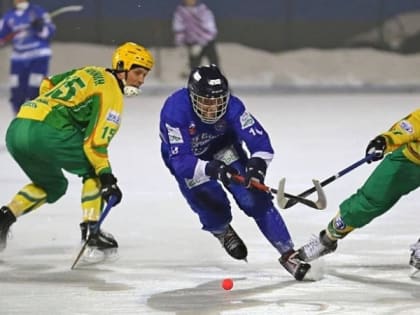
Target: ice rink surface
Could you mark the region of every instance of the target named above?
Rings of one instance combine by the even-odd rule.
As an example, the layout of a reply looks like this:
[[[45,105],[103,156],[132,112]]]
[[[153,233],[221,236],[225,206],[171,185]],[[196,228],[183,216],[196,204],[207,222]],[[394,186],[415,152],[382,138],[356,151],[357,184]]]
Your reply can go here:
[[[179,315],[308,314],[369,314],[404,315],[420,313],[420,279],[409,278],[409,246],[419,238],[420,207],[416,191],[405,197],[391,210],[362,229],[355,231],[342,241],[334,254],[326,256],[314,266],[323,269],[323,278],[315,282],[296,282],[278,263],[278,254],[263,237],[252,220],[233,205],[233,226],[249,247],[248,263],[235,261],[228,256],[214,237],[202,231],[198,219],[190,210],[178,191],[174,181],[160,159],[158,131],[159,111],[165,97],[144,95],[127,101],[121,129],[110,146],[110,159],[124,196],[122,204],[112,210],[103,225],[104,229],[114,234],[120,245],[120,259],[114,262],[91,266],[82,266],[72,271],[70,267],[79,249],[80,194],[81,184],[77,177],[69,175],[69,191],[61,200],[20,218],[13,226],[7,249],[0,254],[0,314],[175,314]],[[285,191],[296,194],[310,187],[312,178],[325,179],[363,157],[365,148],[369,140],[418,107],[420,94],[375,94],[331,95],[240,95],[249,109],[269,131],[276,154],[267,174],[266,183],[275,188],[282,177],[287,178]],[[299,205],[281,212],[298,247],[323,229],[336,212],[339,204],[359,187],[375,167],[375,163],[364,165],[325,187],[328,200],[328,209],[320,211]],[[5,204],[28,181],[3,148],[4,134],[11,117],[6,99],[2,99],[0,114],[0,161],[1,173],[0,180],[1,204]],[[222,278],[234,278],[234,289],[225,292],[220,286]]]

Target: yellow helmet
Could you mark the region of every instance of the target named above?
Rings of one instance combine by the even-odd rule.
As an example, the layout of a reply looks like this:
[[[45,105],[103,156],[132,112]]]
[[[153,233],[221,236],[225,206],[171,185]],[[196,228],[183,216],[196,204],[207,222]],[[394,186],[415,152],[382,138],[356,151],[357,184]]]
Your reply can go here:
[[[112,58],[112,69],[119,71],[128,71],[135,65],[143,67],[149,70],[153,67],[154,63],[154,59],[151,53],[145,48],[133,42],[127,42],[118,47],[115,51]]]

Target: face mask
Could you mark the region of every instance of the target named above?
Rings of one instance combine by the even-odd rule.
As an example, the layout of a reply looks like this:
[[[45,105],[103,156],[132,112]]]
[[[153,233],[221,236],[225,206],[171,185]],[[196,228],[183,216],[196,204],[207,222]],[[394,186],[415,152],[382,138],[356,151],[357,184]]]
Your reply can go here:
[[[29,2],[20,2],[21,3],[17,3],[15,6],[17,10],[19,10],[23,11],[27,9],[29,5]]]

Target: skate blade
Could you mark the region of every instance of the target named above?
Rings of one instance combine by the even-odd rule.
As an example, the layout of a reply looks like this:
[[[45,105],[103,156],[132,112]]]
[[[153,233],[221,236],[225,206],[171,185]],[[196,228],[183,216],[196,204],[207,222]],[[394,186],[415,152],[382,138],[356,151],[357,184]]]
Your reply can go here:
[[[104,261],[106,256],[104,252],[96,248],[91,248],[87,247],[80,260],[81,263],[86,264],[95,264]]]
[[[111,262],[116,261],[119,257],[117,248],[102,250],[100,250],[96,248],[87,248],[80,260],[81,263],[85,265],[89,265],[107,262]]]
[[[104,260],[105,261],[109,262],[113,262],[119,259],[118,249],[116,248],[111,248],[113,249],[108,249],[101,251],[103,252],[105,257]]]

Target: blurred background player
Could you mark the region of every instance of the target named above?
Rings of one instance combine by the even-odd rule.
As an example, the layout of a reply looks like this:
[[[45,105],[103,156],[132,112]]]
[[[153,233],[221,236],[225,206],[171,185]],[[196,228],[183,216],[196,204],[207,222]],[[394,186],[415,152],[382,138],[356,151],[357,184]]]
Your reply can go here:
[[[299,257],[308,262],[336,250],[338,240],[343,238],[353,230],[365,226],[375,218],[383,214],[393,207],[396,202],[403,196],[418,188],[420,184],[420,110],[416,110],[408,116],[397,122],[388,130],[370,141],[366,149],[366,155],[375,154],[373,161],[381,160],[386,153],[390,153],[380,163],[366,181],[363,186],[352,195],[341,203],[338,214],[330,221],[326,228],[319,233],[319,237],[315,237],[299,249]],[[420,240],[411,247],[410,265],[420,271]]]
[[[262,233],[281,255],[280,262],[297,280],[302,280],[311,266],[299,260],[285,223],[272,202],[271,194],[250,189],[250,181],[254,180],[263,183],[268,165],[271,161],[274,154],[268,134],[254,116],[249,113],[240,99],[230,93],[227,79],[222,74],[216,65],[200,66],[191,72],[188,82],[188,88],[179,89],[167,99],[162,109],[160,118],[161,152],[165,164],[177,181],[181,192],[192,209],[199,217],[203,229],[213,234],[221,243],[229,255],[236,259],[247,259],[247,248],[230,224],[232,219],[231,208],[225,189],[233,196],[240,209],[254,219]],[[233,183],[230,178],[231,174],[242,174],[245,178],[245,184]],[[250,153],[250,158],[241,145],[245,144]]]
[[[11,40],[12,46],[12,53],[10,59],[10,99],[14,113],[16,114],[23,103],[38,96],[38,91],[41,80],[48,75],[50,59],[52,54],[50,46],[50,41],[55,32],[55,27],[46,11],[38,5],[33,4],[26,0],[13,0],[14,4],[14,8],[6,12],[0,24],[0,43],[5,44]]]
[[[113,54],[111,69],[89,66],[50,77],[42,82],[40,96],[33,100],[25,102],[8,128],[6,136],[7,149],[31,181],[18,192],[9,203],[0,209],[0,251],[5,248],[9,228],[19,216],[29,213],[45,203],[54,203],[66,193],[68,182],[62,170],[80,176],[83,180],[82,199],[83,221],[81,225],[83,240],[87,237],[97,222],[103,207],[103,200],[108,201],[112,194],[120,203],[122,195],[112,170],[108,156],[108,146],[119,129],[124,105],[123,96],[137,95],[154,63],[151,53],[143,47],[134,43],[128,42],[118,47]],[[117,242],[112,235],[99,230],[90,238],[87,258],[98,259],[109,253],[115,253],[118,246]]]
[[[216,64],[220,69],[219,58],[216,48],[216,44],[217,28],[213,12],[204,3],[200,3],[196,0],[183,0],[181,4],[177,6],[173,16],[172,26],[175,37],[175,44],[178,46],[183,46],[187,47],[189,65],[190,69],[182,76],[187,77],[190,71],[202,64],[203,59],[207,58],[209,64]]]

